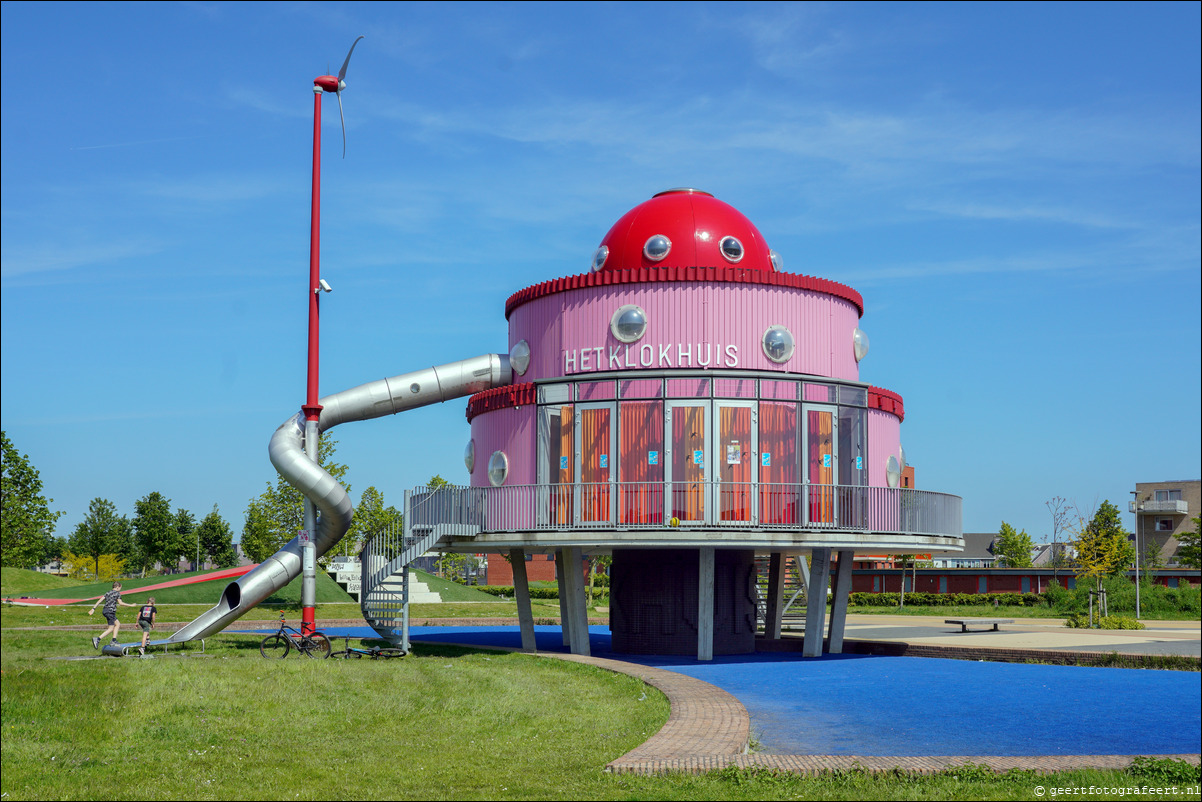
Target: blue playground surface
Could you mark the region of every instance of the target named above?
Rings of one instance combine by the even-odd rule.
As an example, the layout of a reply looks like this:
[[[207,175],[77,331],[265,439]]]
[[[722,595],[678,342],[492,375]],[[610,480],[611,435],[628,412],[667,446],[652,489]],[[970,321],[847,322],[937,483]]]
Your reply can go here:
[[[592,655],[658,667],[704,680],[731,693],[747,708],[760,750],[767,754],[891,756],[960,756],[1197,754],[1202,751],[1202,685],[1196,672],[1040,665],[891,656],[834,655],[805,659],[796,654],[762,654],[722,657],[703,663],[690,658],[615,654],[607,626],[591,626]],[[412,627],[411,640],[483,647],[520,647],[518,626],[484,627]],[[539,651],[566,652],[558,626],[537,626],[536,636]],[[323,630],[328,636],[377,637],[369,627],[336,627]]]

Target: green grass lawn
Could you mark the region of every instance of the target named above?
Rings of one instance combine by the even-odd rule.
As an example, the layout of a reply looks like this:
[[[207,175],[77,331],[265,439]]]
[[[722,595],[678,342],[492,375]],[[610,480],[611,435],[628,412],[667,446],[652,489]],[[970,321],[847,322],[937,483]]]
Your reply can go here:
[[[0,636],[0,703],[3,713],[1,795],[3,799],[708,799],[1032,799],[1034,785],[1131,787],[1150,783],[1128,772],[1080,771],[1041,776],[1020,772],[1002,776],[974,767],[929,777],[848,772],[809,778],[763,771],[734,771],[654,777],[605,774],[602,767],[655,733],[669,715],[665,697],[636,679],[550,658],[426,646],[400,661],[263,660],[255,637],[221,636],[208,640],[205,655],[189,646],[187,656],[70,661],[49,658],[96,654],[74,633],[12,631],[6,617]]]

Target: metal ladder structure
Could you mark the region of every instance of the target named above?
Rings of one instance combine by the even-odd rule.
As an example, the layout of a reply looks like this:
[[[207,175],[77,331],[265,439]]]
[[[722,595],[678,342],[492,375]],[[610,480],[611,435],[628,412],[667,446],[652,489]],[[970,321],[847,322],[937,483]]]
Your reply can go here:
[[[480,488],[447,487],[419,488],[405,493],[403,526],[394,526],[367,539],[360,556],[362,575],[360,587],[360,605],[365,620],[379,635],[409,652],[409,565],[428,551],[449,546],[458,541],[469,540],[483,529]]]

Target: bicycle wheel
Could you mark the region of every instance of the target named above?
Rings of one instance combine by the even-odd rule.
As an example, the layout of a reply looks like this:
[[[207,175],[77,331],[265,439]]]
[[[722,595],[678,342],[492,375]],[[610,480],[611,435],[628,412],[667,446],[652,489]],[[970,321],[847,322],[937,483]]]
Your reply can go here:
[[[276,658],[281,659],[287,656],[290,649],[290,643],[287,637],[277,633],[266,637],[261,641],[260,648],[261,655],[265,658]]]
[[[331,647],[329,640],[324,634],[318,632],[301,640],[300,645],[301,650],[307,657],[324,659],[330,657]]]
[[[348,649],[343,651],[333,652],[330,656],[331,658],[346,659],[361,659],[362,655],[358,652],[352,649]]]
[[[399,648],[380,648],[374,652],[373,659],[387,659],[391,658],[404,657],[406,653],[405,651]]]

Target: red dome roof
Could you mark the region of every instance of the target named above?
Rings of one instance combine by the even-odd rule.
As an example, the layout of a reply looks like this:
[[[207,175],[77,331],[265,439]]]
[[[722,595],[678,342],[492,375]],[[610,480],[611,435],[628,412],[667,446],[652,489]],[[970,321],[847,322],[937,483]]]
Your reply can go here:
[[[741,212],[707,193],[693,189],[673,189],[660,193],[629,211],[612,226],[600,245],[609,250],[598,272],[651,268],[691,267],[724,268],[736,266],[742,269],[774,272],[769,250],[760,232]],[[650,258],[665,248],[663,242],[648,243],[657,235],[668,240],[667,254],[658,259]]]

